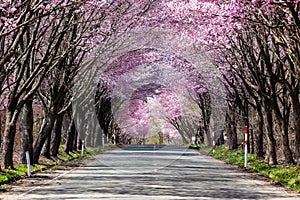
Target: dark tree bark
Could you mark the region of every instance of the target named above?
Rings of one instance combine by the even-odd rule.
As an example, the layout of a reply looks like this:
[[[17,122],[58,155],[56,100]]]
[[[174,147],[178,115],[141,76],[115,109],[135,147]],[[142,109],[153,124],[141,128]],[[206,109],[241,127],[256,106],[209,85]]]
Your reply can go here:
[[[77,143],[77,148],[81,151],[82,141],[84,141],[85,135],[85,131],[84,131],[87,125],[87,120],[85,119],[84,112],[82,106],[76,106],[76,110],[75,112],[76,118],[73,120],[76,120],[76,127],[78,132]]]
[[[282,148],[285,159],[285,162],[289,164],[295,164],[295,163],[292,152],[290,147],[289,136],[289,128],[290,108],[290,104],[287,98],[285,89],[283,89],[282,99],[281,100],[283,103],[281,110],[278,104],[277,99],[281,97],[278,97],[274,96],[274,103],[275,103],[274,107],[275,113],[277,120],[278,126],[281,134],[282,144]]]
[[[210,125],[209,127],[211,116],[211,112],[212,114],[211,107],[211,98],[209,93],[204,93],[202,94],[198,94],[199,100],[199,102],[197,102],[199,108],[200,108],[203,120],[203,127],[204,133],[206,137],[206,142],[205,140],[206,145],[211,146],[212,144],[212,137],[210,129],[209,131]]]
[[[228,141],[228,148],[233,150],[238,148],[237,137],[237,131],[236,122],[235,118],[234,113],[231,113],[233,111],[229,111],[230,113],[227,113],[226,116],[226,130]]]
[[[27,163],[26,158],[26,151],[29,151],[31,165],[33,162],[32,163],[33,159],[33,115],[32,100],[31,98],[24,106],[22,112],[20,126],[20,155],[19,160],[20,158],[20,163],[25,164]]]
[[[266,100],[265,101],[265,110],[266,122],[267,134],[267,138],[268,144],[267,142],[268,150],[268,164],[270,165],[274,165],[278,164],[277,159],[276,146],[276,142],[274,137],[273,122],[272,108],[271,107],[269,104],[270,102]]]
[[[298,93],[294,94],[291,94],[292,104],[293,112],[293,116],[295,132],[295,158],[297,165],[300,165],[300,103]]]
[[[41,154],[42,155],[47,158],[49,159],[51,157],[50,152],[51,138],[51,134],[52,130],[46,138],[44,145],[42,149]]]
[[[2,111],[0,111],[0,149],[2,149]],[[0,172],[1,170],[1,165],[0,167]]]
[[[47,138],[51,133],[52,132],[56,117],[57,116],[51,113],[50,113],[48,117],[44,120],[42,127],[40,131],[36,142],[34,146],[33,155],[33,163],[36,164],[38,163],[42,149],[44,145]]]
[[[237,139],[237,129],[235,124],[231,124],[230,126],[229,133],[229,144],[228,142],[229,149],[236,149],[238,148]]]
[[[63,118],[63,114],[59,115],[55,122],[55,123],[52,136],[50,151],[51,156],[57,157],[57,156],[59,152],[59,148],[61,140],[62,130]]]
[[[254,137],[253,128],[251,128],[249,129],[250,139],[251,137],[250,141],[251,139],[250,143],[251,149],[250,148],[250,153],[253,154],[255,153],[255,148]]]
[[[288,121],[290,120],[286,119],[287,120],[283,125],[283,129],[281,130],[282,136],[283,148],[283,152],[285,157],[285,161],[289,164],[295,164],[295,163],[292,152],[290,147],[289,136],[289,125]]]
[[[75,124],[72,118],[67,132],[66,144],[65,145],[64,152],[68,154],[72,151],[72,147],[75,133],[76,129]]]
[[[258,118],[258,127],[256,136],[255,141],[255,153],[258,158],[264,158],[264,147],[263,143],[264,135],[264,119],[262,109],[260,105],[257,106]]]
[[[76,151],[77,150],[77,146],[78,134],[78,130],[77,132],[76,128],[75,126],[75,130],[73,138],[71,151]]]
[[[96,102],[96,113],[99,125],[100,125],[100,129],[102,129],[101,135],[100,135],[102,143],[104,144],[108,143],[107,137],[110,137],[109,130],[112,119],[111,103],[111,99],[106,97],[106,89],[100,87],[102,86],[100,84],[96,93],[95,104]]]
[[[15,138],[16,130],[16,125],[18,116],[20,112],[15,110],[16,109],[10,109],[10,105],[6,111],[6,114],[5,127],[3,135],[3,139],[1,148],[2,152],[2,155],[1,166],[5,168],[6,169],[10,168],[12,169],[14,168],[13,161],[13,155]]]

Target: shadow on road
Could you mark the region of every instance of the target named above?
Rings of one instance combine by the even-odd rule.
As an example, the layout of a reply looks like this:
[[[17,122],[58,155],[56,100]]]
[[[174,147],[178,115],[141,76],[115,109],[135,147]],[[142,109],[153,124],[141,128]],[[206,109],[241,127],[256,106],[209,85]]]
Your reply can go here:
[[[158,145],[160,146],[142,145],[136,146],[132,145],[108,152],[102,155],[98,155],[88,164],[35,188],[28,192],[29,188],[22,188],[15,191],[19,195],[19,199],[127,199],[234,199],[268,199],[272,200],[281,199],[300,199],[296,194],[290,194],[280,189],[269,184],[258,180],[254,180],[252,176],[248,174],[244,174],[235,168],[205,155],[200,155],[198,152],[182,147]],[[142,170],[138,168],[149,167],[154,158],[156,162],[163,162],[167,159],[169,164],[156,170]],[[142,164],[140,163],[141,155],[144,159]],[[174,161],[169,162],[170,158]],[[155,158],[153,156],[155,150]]]

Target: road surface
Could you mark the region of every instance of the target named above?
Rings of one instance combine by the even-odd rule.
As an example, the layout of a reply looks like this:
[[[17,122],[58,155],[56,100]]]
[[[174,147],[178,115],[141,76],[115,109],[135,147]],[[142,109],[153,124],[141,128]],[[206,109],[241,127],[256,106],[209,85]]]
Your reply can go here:
[[[1,194],[0,199],[26,199],[31,200],[60,199],[78,200],[79,199],[101,199],[122,200],[137,199],[135,200],[148,199],[162,200],[169,199],[191,199],[196,200],[225,199],[229,200],[240,199],[293,200],[300,199],[299,194],[289,193],[280,187],[274,186],[264,181],[259,180],[252,175],[245,173],[235,167],[205,155],[201,155],[196,151],[177,146],[149,145],[133,145],[112,150],[89,159],[84,165],[68,170],[55,170],[50,173],[37,175],[31,178],[27,178],[22,184],[18,184],[9,191]]]

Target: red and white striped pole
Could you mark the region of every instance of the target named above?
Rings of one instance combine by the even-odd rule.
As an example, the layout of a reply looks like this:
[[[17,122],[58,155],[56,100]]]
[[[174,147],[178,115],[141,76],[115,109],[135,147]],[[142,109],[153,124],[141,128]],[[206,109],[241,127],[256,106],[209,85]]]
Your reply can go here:
[[[245,152],[244,157],[244,167],[247,167],[248,163],[248,132],[249,134],[248,126],[244,126],[245,141],[244,142],[244,154]]]
[[[216,147],[215,140],[215,133],[213,127],[212,129],[212,149],[214,154],[215,152]]]
[[[201,140],[200,127],[197,132],[197,146],[200,146],[201,142]]]
[[[116,142],[116,134],[114,132],[113,137],[113,143],[115,146]]]
[[[116,128],[114,128],[113,135],[113,143],[115,146],[116,142]]]

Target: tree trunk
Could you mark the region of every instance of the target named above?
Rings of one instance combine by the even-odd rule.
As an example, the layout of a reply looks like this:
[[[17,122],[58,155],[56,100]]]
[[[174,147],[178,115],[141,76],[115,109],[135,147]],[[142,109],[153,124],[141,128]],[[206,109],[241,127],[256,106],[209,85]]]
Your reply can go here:
[[[77,149],[77,144],[78,136],[78,132],[75,127],[74,137],[73,138],[72,147],[71,151],[76,151]]]
[[[283,120],[285,121],[283,126],[282,135],[283,148],[283,152],[285,157],[285,161],[290,164],[295,164],[295,163],[292,152],[290,147],[289,136],[289,120],[287,119]]]
[[[53,131],[51,131],[48,136],[47,136],[44,144],[42,150],[41,155],[42,155],[47,158],[49,159],[51,157],[50,153],[51,137],[51,132]]]
[[[237,149],[238,147],[237,132],[237,128],[236,123],[234,120],[231,128],[232,134],[232,148],[230,149]]]
[[[108,144],[109,143],[108,136],[109,138],[109,133],[107,132],[108,133],[103,135],[103,139],[101,140],[103,140],[103,144]]]
[[[2,111],[0,111],[0,149],[2,149]],[[0,167],[0,172],[1,170],[1,165]]]
[[[63,115],[59,115],[56,120],[55,123],[52,136],[50,151],[51,156],[57,157],[57,156],[59,152],[59,148],[61,140],[62,130],[63,119]]]
[[[32,100],[29,100],[24,106],[22,112],[20,127],[20,163],[25,164],[27,163],[26,158],[26,151],[29,151],[31,165],[33,162],[33,117]]]
[[[96,126],[97,125],[93,124],[91,134],[91,147],[96,147],[94,146],[95,144],[96,130]]]
[[[99,147],[103,145],[102,140],[103,131],[99,125],[96,125],[95,136],[94,145],[95,147]]]
[[[6,112],[5,129],[4,129],[2,145],[2,155],[1,166],[5,168],[5,169],[12,168],[13,170],[13,161],[14,143],[16,131],[16,125],[19,113],[19,111],[7,109]]]
[[[251,149],[250,152],[252,154],[254,154],[255,150],[254,136],[253,129],[252,127],[251,129],[249,129],[250,138],[251,142],[250,140]]]
[[[273,81],[273,101],[275,103],[271,104],[273,105],[275,114],[281,135],[282,145],[282,149],[285,160],[286,163],[291,164],[295,164],[295,163],[289,142],[289,124],[291,108],[290,102],[287,95],[287,89],[285,86],[282,90],[282,93],[279,97],[276,92],[276,85]],[[279,104],[280,101],[282,105]]]
[[[228,148],[234,150],[232,149],[237,149],[238,145],[237,144],[237,132],[236,123],[234,117],[232,113],[228,114],[227,112],[226,117],[226,131],[228,139]]]
[[[79,138],[79,134],[78,132],[77,144],[77,148],[78,150],[82,150],[82,141],[80,137]]]
[[[262,109],[260,105],[257,106],[258,118],[258,126],[257,133],[255,139],[255,153],[258,159],[259,158],[264,158],[264,147],[263,143],[264,133],[264,119]]]
[[[65,153],[69,154],[70,152],[71,150],[72,152],[72,148],[74,137],[75,132],[76,130],[75,124],[72,118],[67,132],[67,137],[65,146],[64,151]]]
[[[90,136],[91,141],[90,145],[91,143],[91,147],[96,147],[94,146],[95,142],[95,133],[93,130],[91,133],[91,138]],[[94,128],[93,127],[93,129],[94,129]]]
[[[206,137],[205,140],[205,144],[208,146],[212,146],[212,139],[211,130],[210,132],[209,128],[205,128],[205,133]]]
[[[282,141],[283,153],[285,158],[285,162],[289,164],[295,164],[293,157],[292,152],[290,148],[289,141],[288,130],[288,126],[289,122],[288,117],[286,119],[282,119],[282,117],[278,115],[276,115],[277,117],[278,124],[281,135]]]
[[[52,113],[50,113],[47,119],[45,119],[42,126],[40,131],[36,142],[34,147],[33,154],[33,163],[36,164],[38,163],[41,152],[47,138],[51,133],[53,129],[54,124],[56,115],[55,115]]]
[[[295,158],[297,165],[300,165],[300,104],[298,94],[294,94],[296,95],[291,95],[292,100],[293,116],[295,132]]]
[[[227,136],[227,144],[229,149],[232,149],[233,142],[232,139],[232,132],[230,123],[228,118],[228,114],[226,114],[226,118],[225,122],[226,126],[225,124],[225,129]]]
[[[89,126],[86,131],[87,135],[86,133],[85,139],[85,143],[86,147],[91,147],[91,136],[92,138],[91,134],[92,130],[89,130],[92,128]]]
[[[85,130],[84,132],[86,125],[87,127],[88,122],[85,118],[85,116],[81,114],[84,113],[84,112],[80,106],[77,106],[76,108],[75,117],[77,117],[73,120],[76,120],[76,125],[78,137],[77,135],[77,147],[80,151],[82,146],[82,141],[84,141],[85,137]]]
[[[96,142],[97,138],[97,133],[98,135],[100,126],[98,120],[97,121],[96,117],[97,116],[93,117],[90,119],[94,121],[92,127],[92,136],[91,140],[92,138],[91,142],[93,147],[95,147]]]
[[[267,142],[268,150],[268,164],[271,165],[275,165],[278,163],[277,160],[276,146],[276,142],[274,136],[273,123],[273,119],[271,106],[268,105],[268,102],[266,102],[265,106],[266,122],[267,134],[267,138],[268,144]]]

